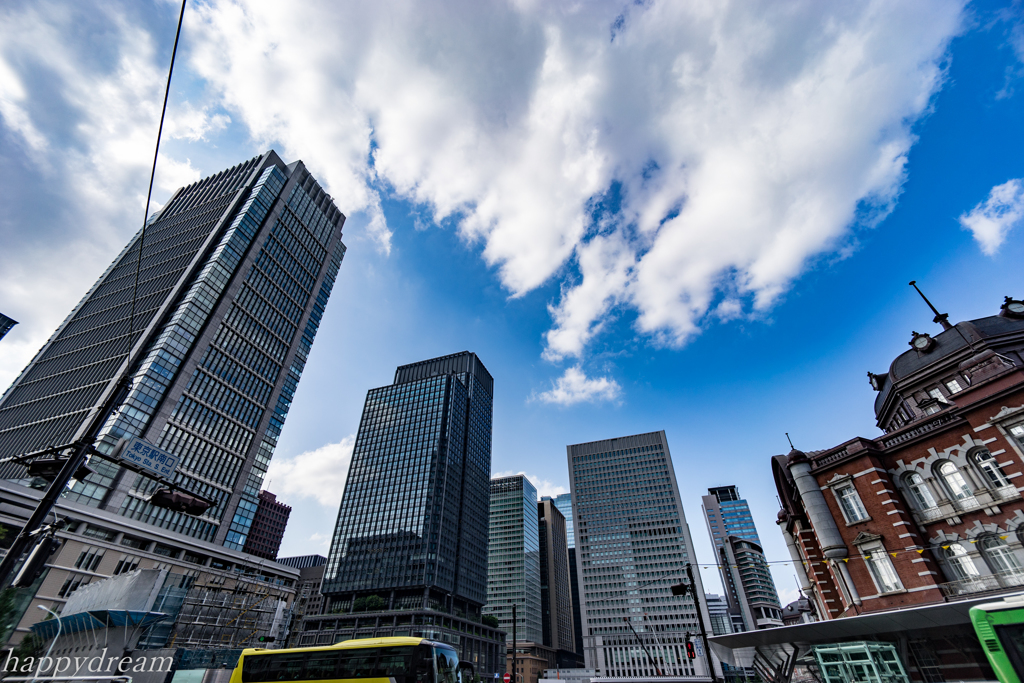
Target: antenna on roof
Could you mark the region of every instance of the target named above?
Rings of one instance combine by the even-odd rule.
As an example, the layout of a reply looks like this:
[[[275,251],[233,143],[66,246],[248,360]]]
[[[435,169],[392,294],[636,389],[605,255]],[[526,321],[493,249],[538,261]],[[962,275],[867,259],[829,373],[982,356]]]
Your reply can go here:
[[[931,310],[935,315],[933,322],[940,324],[944,330],[952,329],[953,326],[948,322],[948,314],[939,312],[935,307],[917,286],[915,281],[910,281],[909,285],[914,287],[915,289]]]
[[[795,450],[795,446],[793,444],[788,432],[784,434],[786,435],[786,436],[790,446],[791,446],[791,450]]]

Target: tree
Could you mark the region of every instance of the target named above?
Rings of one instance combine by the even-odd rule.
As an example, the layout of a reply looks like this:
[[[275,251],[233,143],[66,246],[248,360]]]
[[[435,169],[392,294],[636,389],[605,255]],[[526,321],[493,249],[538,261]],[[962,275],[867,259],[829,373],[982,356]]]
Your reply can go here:
[[[384,599],[377,595],[370,595],[356,598],[354,602],[354,611],[358,612],[367,611],[380,611],[385,609],[387,603]]]
[[[22,661],[29,657],[37,657],[42,654],[45,643],[43,638],[33,633],[29,633],[25,637],[13,651],[13,656]]]
[[[499,620],[495,616],[490,614],[482,615],[482,623],[486,626],[493,628],[498,628],[499,624]]]
[[[14,599],[17,589],[9,587],[0,592],[0,642],[6,642],[9,634],[17,624],[9,623],[15,615],[15,608]]]

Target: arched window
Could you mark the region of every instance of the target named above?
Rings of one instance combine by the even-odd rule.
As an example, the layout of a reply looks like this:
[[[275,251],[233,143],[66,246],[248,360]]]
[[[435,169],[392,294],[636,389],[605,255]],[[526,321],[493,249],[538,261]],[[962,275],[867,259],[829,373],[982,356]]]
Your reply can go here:
[[[952,496],[957,500],[964,500],[973,497],[973,492],[961,474],[953,463],[949,461],[945,461],[938,469],[939,474],[945,482]]]
[[[958,543],[954,543],[943,551],[953,574],[959,580],[966,580],[977,579],[980,575],[979,571],[963,546]]]
[[[1009,481],[1001,470],[995,459],[987,449],[981,449],[972,456],[974,461],[985,475],[985,479],[994,488],[1001,488],[1009,485]]]
[[[1004,540],[997,536],[988,536],[982,540],[982,548],[985,556],[994,572],[1005,575],[1019,575],[1024,573],[1024,568],[1017,557]]]
[[[920,509],[926,509],[933,508],[937,506],[934,496],[921,475],[917,473],[910,473],[904,479],[904,483],[911,493],[914,501]]]

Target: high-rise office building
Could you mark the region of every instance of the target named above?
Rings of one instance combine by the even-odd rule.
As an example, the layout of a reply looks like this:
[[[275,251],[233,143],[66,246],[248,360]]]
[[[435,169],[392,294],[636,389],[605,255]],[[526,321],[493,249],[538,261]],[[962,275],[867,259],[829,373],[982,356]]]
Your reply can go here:
[[[733,632],[783,626],[781,606],[747,501],[741,498],[736,486],[708,488],[709,494],[702,497],[702,507],[710,537],[715,547],[721,578],[726,595]]]
[[[701,609],[705,623],[709,623],[699,571],[694,569],[696,603],[691,596],[673,596],[669,587],[685,579],[687,563],[696,562],[664,431],[567,446],[582,600],[585,665],[603,676],[654,676],[660,671],[666,675],[707,675],[704,659],[688,660],[685,651],[686,637],[699,631],[696,609]]]
[[[747,500],[740,498],[737,486],[708,488],[709,494],[702,497],[702,507],[712,541],[716,546],[722,545],[726,536],[731,535],[746,539],[761,544]]]
[[[2,339],[18,322],[9,317],[0,313],[0,339]]]
[[[572,603],[574,638],[573,650],[582,658],[583,652],[582,622],[580,607],[581,602],[579,590],[578,574],[576,570],[576,553],[572,513],[572,498],[569,492],[552,497],[542,497],[542,500],[552,500],[555,506],[565,517],[570,573],[570,592]]]
[[[237,550],[243,549],[257,508],[259,491],[346,250],[340,236],[345,218],[300,161],[287,165],[272,151],[178,190],[132,239],[0,399],[0,458],[71,442],[83,435],[90,416],[114,389],[118,376],[127,367],[133,383],[125,400],[102,429],[91,464],[95,473],[73,485],[67,499],[128,517],[144,530],[147,524]],[[121,438],[140,437],[180,457],[173,482],[215,502],[199,517],[155,507],[148,499],[158,482],[120,467],[114,451]],[[26,481],[25,467],[11,463],[0,468],[2,478]],[[133,298],[138,267],[137,299]]]
[[[479,623],[486,598],[493,379],[475,353],[465,352],[398,367],[393,384],[368,391],[364,406],[322,584],[329,619],[304,621],[300,644],[333,643],[350,637],[415,635],[453,642],[460,651],[460,657],[488,676],[503,671],[504,635]]]
[[[248,537],[242,551],[267,559],[276,560],[291,511],[291,507],[276,500],[276,496],[268,491],[260,491],[258,498],[258,505]]]
[[[540,544],[537,511],[537,490],[523,474],[491,479],[490,484],[490,510],[486,613],[495,616],[509,643],[513,638],[512,605],[517,605],[516,636],[518,641],[544,644],[541,610]]]
[[[543,645],[557,650],[560,668],[571,668],[577,666],[574,637],[570,573],[566,535],[566,525],[564,517],[550,498],[544,498],[537,504],[539,527],[541,607],[543,639]]]
[[[575,548],[573,521],[572,512],[572,498],[570,493],[565,493],[552,497],[544,496],[541,500],[551,500],[556,508],[561,512],[565,519],[567,542],[569,548]]]

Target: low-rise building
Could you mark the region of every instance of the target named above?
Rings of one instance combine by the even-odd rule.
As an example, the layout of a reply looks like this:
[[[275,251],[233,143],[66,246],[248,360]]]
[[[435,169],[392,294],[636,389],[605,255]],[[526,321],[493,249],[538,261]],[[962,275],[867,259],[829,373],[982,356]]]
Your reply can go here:
[[[555,649],[544,645],[540,643],[520,641],[516,643],[514,662],[511,641],[509,644],[506,662],[508,671],[513,673],[514,679],[518,683],[537,683],[543,677],[546,670],[557,668],[558,655]]]
[[[34,625],[47,616],[38,606],[61,614],[65,602],[82,586],[141,569],[163,570],[178,578],[190,597],[183,597],[182,613],[196,616],[187,626],[175,621],[174,639],[176,646],[245,647],[257,643],[260,637],[283,637],[300,570],[218,545],[148,525],[144,534],[128,517],[61,498],[53,511],[65,526],[55,534],[62,543],[32,587],[18,589],[11,645],[19,643]],[[43,492],[0,479],[0,521],[9,536],[21,528],[38,503]],[[211,605],[219,599],[224,610],[249,600],[252,605],[246,619],[227,625],[228,619],[207,619],[200,604],[205,600]]]
[[[301,568],[292,613],[292,624],[288,641],[288,647],[298,646],[302,632],[300,625],[304,618],[319,615],[323,612],[324,597],[320,591],[324,573],[325,563]]]

